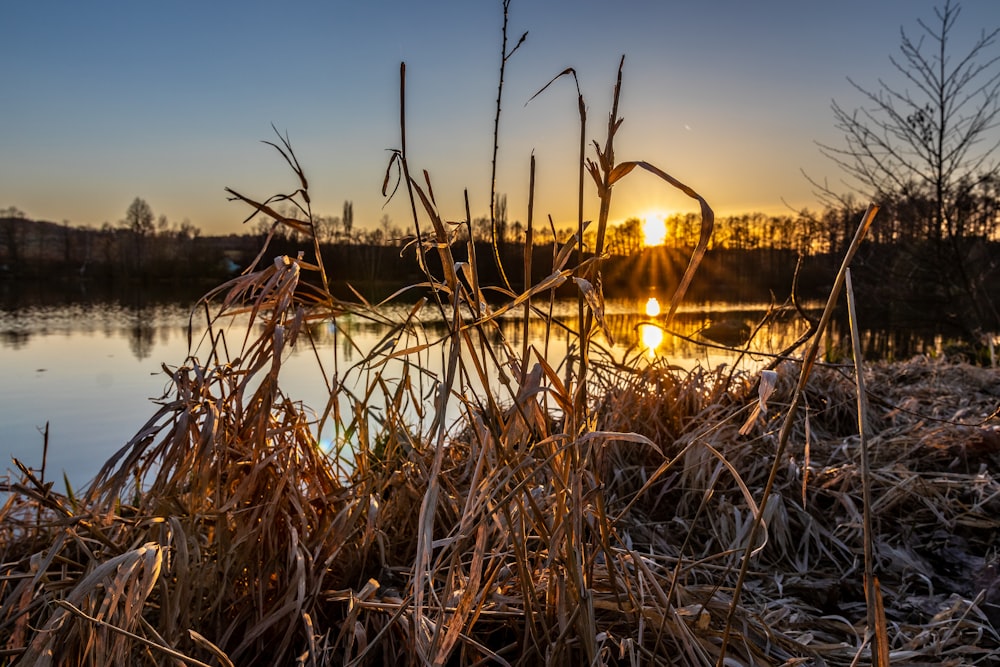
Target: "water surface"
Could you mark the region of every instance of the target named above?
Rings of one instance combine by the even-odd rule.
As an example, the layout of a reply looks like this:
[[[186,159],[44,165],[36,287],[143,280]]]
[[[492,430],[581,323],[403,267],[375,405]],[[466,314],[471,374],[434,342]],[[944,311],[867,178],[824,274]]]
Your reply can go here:
[[[0,310],[0,433],[0,452],[38,470],[42,466],[44,431],[49,428],[45,479],[61,481],[64,471],[75,487],[89,481],[108,457],[129,440],[156,411],[155,402],[170,388],[164,368],[182,365],[188,355],[190,308],[186,303],[127,306],[116,303],[93,303],[85,305],[56,305]],[[685,368],[735,363],[735,353],[707,345],[698,332],[714,324],[751,328],[767,310],[764,304],[702,304],[682,310],[671,329],[692,340],[665,334],[659,342],[650,341],[644,300],[611,300],[606,307],[606,325],[615,345],[610,348],[602,335],[597,340],[614,358],[649,363],[659,358]],[[325,405],[328,394],[314,355],[318,354],[329,376],[334,368],[346,369],[377,345],[384,345],[387,328],[352,316],[311,327],[317,353],[303,344],[286,355],[282,373],[284,393],[318,410]],[[763,328],[753,340],[752,349],[766,353],[778,352],[806,329],[806,322],[790,314]],[[550,362],[558,364],[574,346],[574,336],[546,327],[541,318],[529,320],[528,342],[541,352],[548,344]],[[522,348],[523,326],[517,317],[504,320],[503,336],[515,351]],[[552,316],[575,328],[576,301],[556,303]],[[420,358],[431,378],[442,371],[442,356],[431,351]],[[417,338],[423,341],[444,335],[445,328],[429,320]],[[871,345],[896,341],[889,333],[874,329],[865,333]],[[768,360],[766,356],[750,355],[740,358],[741,366],[751,370]],[[227,340],[231,346],[241,339],[240,325],[236,323]],[[414,343],[400,340],[395,350]],[[406,309],[402,307],[394,314],[401,319]],[[197,344],[199,327],[195,325],[193,339]]]

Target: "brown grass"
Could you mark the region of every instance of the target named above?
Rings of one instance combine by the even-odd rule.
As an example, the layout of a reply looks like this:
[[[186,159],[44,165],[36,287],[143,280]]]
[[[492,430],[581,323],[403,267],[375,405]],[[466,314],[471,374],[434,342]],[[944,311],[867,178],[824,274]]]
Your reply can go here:
[[[720,368],[681,372],[664,360],[620,363],[592,340],[603,323],[599,252],[572,261],[578,238],[555,252],[549,277],[519,294],[505,289],[487,300],[473,266],[454,262],[455,230],[437,210],[429,181],[410,178],[404,139],[397,159],[414,206],[431,231],[416,240],[418,260],[437,253],[443,275],[426,274],[423,300],[395,322],[380,307],[333,298],[320,261],[262,255],[249,271],[207,295],[195,319],[203,335],[181,367],[164,367],[172,385],[151,418],[82,493],[58,492],[24,466],[7,481],[0,519],[0,656],[21,665],[293,665],[470,664],[847,665],[871,663],[874,631],[893,665],[996,663],[1000,589],[996,558],[1000,503],[1000,435],[996,420],[1000,389],[995,371],[920,358],[902,364],[864,366],[864,402],[850,368],[788,359],[775,366],[773,393],[759,392],[758,378]],[[349,315],[389,324],[385,343],[348,368],[316,351],[316,366],[328,382],[331,400],[314,414],[282,391],[282,362],[293,347],[310,347],[310,326]],[[570,280],[579,287],[582,319],[569,323],[578,342],[568,359],[550,359],[546,348],[508,346],[496,318],[505,313],[543,313],[554,289]],[[711,234],[711,209],[699,195],[648,162],[613,160],[620,77],[606,142],[588,168],[602,197],[601,239],[613,183],[638,166],[699,200],[705,241]],[[307,183],[286,139],[274,145],[300,179],[296,191],[261,202],[233,193],[257,214],[308,233],[313,225]],[[880,598],[866,603],[863,555],[868,542]],[[424,317],[445,318],[449,332],[438,341],[419,336]],[[295,203],[302,215],[294,219],[270,207],[274,199]],[[334,440],[333,452],[319,448],[318,428]],[[682,298],[688,274],[671,302],[671,315]],[[444,360],[439,372],[425,362],[432,353]]]

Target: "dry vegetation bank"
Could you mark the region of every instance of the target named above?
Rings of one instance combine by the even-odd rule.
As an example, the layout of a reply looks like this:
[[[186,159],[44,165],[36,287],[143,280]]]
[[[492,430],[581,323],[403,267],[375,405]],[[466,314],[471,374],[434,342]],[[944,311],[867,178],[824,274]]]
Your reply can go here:
[[[528,373],[506,364],[512,400],[467,395],[461,376],[517,354],[479,345],[493,322],[487,317],[456,328],[455,339],[484,355],[456,367],[453,391],[436,395],[417,367],[401,379],[380,374],[384,356],[373,355],[363,364],[370,381],[359,391],[335,383],[358,369],[329,369],[335,399],[327,406],[342,449],[327,454],[318,447],[309,413],[280,390],[280,363],[285,346],[307,344],[309,318],[358,305],[316,303],[317,290],[303,287],[301,263],[282,258],[216,294],[223,310],[253,310],[256,320],[247,339],[209,327],[202,358],[168,370],[174,385],[153,418],[82,493],[61,493],[27,468],[9,480],[0,526],[0,634],[5,660],[25,664],[525,664],[716,664],[729,615],[727,664],[852,664],[870,661],[862,560],[865,536],[856,389],[851,367],[817,366],[810,375],[770,497],[759,506],[802,365],[789,360],[776,367],[776,384],[761,413],[756,378],[701,369],[684,374],[662,361],[623,367],[594,351],[588,407],[576,434],[566,431],[575,396],[538,350],[530,350]],[[891,664],[993,664],[997,658],[1000,593],[996,554],[1000,503],[1000,433],[996,420],[1000,383],[997,370],[917,357],[909,362],[867,367],[872,539]],[[447,431],[434,417],[433,400],[458,402],[464,418]],[[747,546],[753,547],[739,599],[732,597]],[[427,407],[422,429],[400,415],[417,405]],[[379,423],[366,410],[377,394],[389,408]],[[761,516],[763,531],[749,544],[753,517]],[[401,357],[428,352],[396,349]]]

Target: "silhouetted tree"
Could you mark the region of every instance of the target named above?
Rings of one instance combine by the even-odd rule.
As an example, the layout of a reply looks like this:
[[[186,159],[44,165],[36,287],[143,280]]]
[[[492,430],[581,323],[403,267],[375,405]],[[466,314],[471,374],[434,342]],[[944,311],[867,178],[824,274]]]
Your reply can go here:
[[[152,209],[146,201],[138,197],[136,197],[126,210],[125,226],[139,236],[145,236],[155,232],[154,219],[154,215]]]
[[[641,248],[643,239],[642,222],[638,217],[630,217],[620,224],[609,228],[606,246],[606,251],[611,254],[628,256],[638,252]]]
[[[954,323],[967,333],[1000,325],[994,295],[982,279],[984,273],[994,269],[980,245],[997,234],[997,217],[985,221],[982,213],[996,210],[993,185],[1000,176],[1000,163],[996,159],[1000,141],[995,133],[1000,122],[1000,56],[996,52],[1000,28],[986,30],[963,52],[955,52],[952,39],[960,8],[949,0],[934,10],[938,21],[931,25],[918,19],[922,35],[914,40],[901,28],[900,58],[889,58],[895,70],[904,77],[907,87],[900,89],[880,80],[877,90],[869,90],[850,80],[871,106],[850,112],[833,102],[836,126],[844,135],[844,147],[821,146],[821,150],[858,184],[860,190],[884,207],[875,227],[882,227],[883,240],[904,243],[892,276],[882,276],[881,281],[904,279],[915,311],[925,310],[932,301],[941,315],[954,316]],[[897,301],[902,295],[892,294],[887,299]],[[978,239],[969,238],[974,229],[979,233]]]
[[[335,242],[340,235],[341,219],[335,216],[315,216],[314,221],[316,234],[320,243],[326,244]]]
[[[13,206],[6,212],[10,214],[0,216],[0,243],[4,248],[5,252],[1,256],[7,265],[6,270],[17,272],[24,253],[26,243],[25,222],[23,214],[17,215],[18,211]]]
[[[511,231],[512,235],[512,239],[515,243],[519,243],[523,241],[523,237],[526,231],[526,227],[520,220],[516,220],[512,225]]]
[[[146,253],[147,237],[155,234],[154,215],[152,209],[146,201],[137,196],[127,209],[124,224],[125,228],[132,232],[135,246],[135,268],[141,269],[146,259]]]
[[[343,224],[345,238],[350,242],[351,241],[354,222],[353,207],[353,203],[350,201],[345,201],[343,207],[342,226]]]
[[[915,41],[901,28],[901,59],[890,57],[890,62],[911,86],[900,90],[880,80],[879,89],[872,91],[848,79],[872,106],[849,112],[834,101],[833,110],[837,128],[844,134],[844,147],[821,146],[821,150],[858,183],[863,191],[877,201],[923,200],[930,207],[925,234],[935,240],[957,235],[962,228],[961,204],[985,181],[1000,177],[1000,164],[992,159],[1000,143],[992,134],[1000,118],[1000,56],[991,51],[997,44],[1000,28],[983,32],[965,53],[953,53],[951,38],[961,8],[947,0],[942,8],[935,9],[938,23],[932,26],[918,19],[923,35]]]
[[[481,217],[474,219],[472,223],[473,235],[475,241],[490,242],[492,241],[493,228],[491,219],[486,217]]]
[[[388,214],[383,214],[380,219],[379,226],[382,233],[382,244],[393,246],[400,244],[403,236],[403,232],[398,226],[393,224],[391,218]]]
[[[197,226],[192,224],[189,220],[185,219],[177,229],[176,234],[181,241],[190,241],[198,238],[201,234],[201,230]]]
[[[494,215],[496,235],[496,242],[501,246],[507,242],[508,227],[507,208],[507,198],[506,194],[501,194],[496,199]]]

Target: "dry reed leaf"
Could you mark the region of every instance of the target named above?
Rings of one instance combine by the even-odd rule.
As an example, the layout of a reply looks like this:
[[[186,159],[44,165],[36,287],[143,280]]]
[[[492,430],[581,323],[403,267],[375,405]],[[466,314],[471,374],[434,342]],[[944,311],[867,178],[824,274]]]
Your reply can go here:
[[[612,441],[629,442],[646,445],[662,455],[663,453],[659,445],[647,437],[641,434],[632,432],[628,433],[624,432],[592,431],[580,436],[577,441],[580,445],[588,443],[592,440],[598,440],[604,442]]]
[[[68,656],[79,655],[81,651],[97,650],[110,658],[114,655],[116,660],[124,659],[130,652],[121,641],[121,633],[131,636],[138,623],[138,615],[159,574],[162,554],[158,546],[151,543],[119,555],[99,564],[77,583],[61,602],[61,606],[50,615],[39,632],[35,636],[20,659],[19,664],[30,665],[50,665],[51,657],[56,654]],[[67,622],[67,614],[85,617],[93,622],[110,625],[118,632],[111,646],[94,637],[93,631]],[[91,608],[96,600],[100,600],[99,618],[90,618],[80,607]],[[124,596],[128,601],[124,609],[120,609],[119,602]],[[123,623],[123,627],[113,626],[111,618]]]
[[[738,432],[742,435],[747,435],[760,416],[767,414],[767,401],[775,389],[778,379],[778,375],[776,371],[766,369],[761,371],[759,379],[758,394],[758,401],[755,405],[749,416]]]
[[[583,295],[589,308],[591,313],[596,320],[610,346],[614,346],[614,338],[605,320],[603,297],[591,282],[583,278],[573,277],[574,281]]]
[[[220,663],[224,667],[236,667],[225,653],[214,644],[194,630],[189,628],[188,633],[196,645],[210,652]]]

